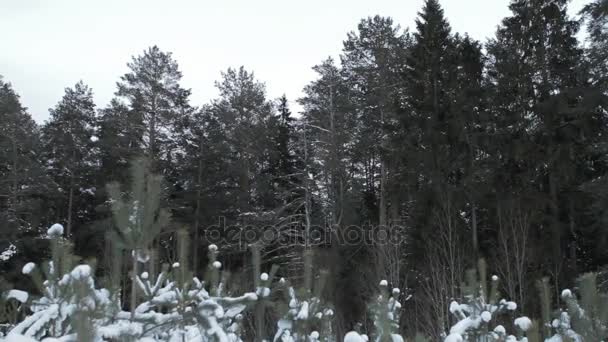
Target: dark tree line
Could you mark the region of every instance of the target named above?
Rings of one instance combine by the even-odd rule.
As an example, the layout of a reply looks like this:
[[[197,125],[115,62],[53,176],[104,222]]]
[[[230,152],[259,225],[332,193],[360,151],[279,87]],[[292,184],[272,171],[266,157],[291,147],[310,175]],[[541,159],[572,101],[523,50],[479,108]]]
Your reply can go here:
[[[450,327],[448,303],[457,296],[466,270],[482,256],[503,280],[502,291],[533,316],[538,310],[535,281],[549,275],[555,290],[571,286],[577,275],[587,271],[603,271],[608,263],[607,91],[608,81],[608,1],[594,0],[583,9],[581,22],[567,15],[567,0],[511,0],[511,15],[501,22],[494,38],[484,43],[452,31],[437,0],[426,0],[412,31],[402,29],[388,17],[366,17],[345,39],[339,63],[330,58],[313,67],[318,77],[305,87],[300,116],[293,116],[286,97],[268,99],[264,84],[243,68],[225,70],[216,84],[220,97],[198,108],[189,103],[190,91],[180,85],[182,74],[171,54],[152,46],[128,64],[130,71],[119,79],[114,99],[104,108],[95,107],[92,90],[81,81],[67,90],[43,125],[36,125],[8,82],[0,80],[0,246],[16,245],[18,254],[0,266],[13,282],[20,262],[39,257],[38,238],[50,223],[62,222],[79,255],[103,259],[106,233],[112,229],[107,183],[128,184],[130,161],[146,155],[154,172],[164,176],[162,205],[172,213],[172,221],[150,248],[156,261],[175,259],[175,230],[187,226],[191,235],[193,269],[203,265],[208,227],[220,225],[257,229],[272,226],[276,235],[263,241],[264,262],[281,266],[279,273],[295,280],[301,278],[305,249],[315,250],[315,267],[329,270],[328,298],[337,306],[338,332],[350,331],[357,322],[364,323],[366,306],[380,278],[407,290],[403,327],[407,332],[422,331],[433,337]],[[249,254],[232,239],[219,247],[227,252],[224,264],[237,271],[245,266]],[[345,244],[343,237],[352,232],[390,235],[392,240],[355,240]],[[328,239],[313,242],[306,233],[320,229]],[[589,35],[585,44],[576,38],[584,23]]]

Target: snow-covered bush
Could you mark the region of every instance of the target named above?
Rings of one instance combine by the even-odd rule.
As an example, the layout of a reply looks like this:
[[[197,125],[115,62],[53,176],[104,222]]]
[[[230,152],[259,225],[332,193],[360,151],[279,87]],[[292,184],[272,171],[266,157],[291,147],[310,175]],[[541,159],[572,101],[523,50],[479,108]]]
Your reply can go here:
[[[122,313],[117,317],[136,326],[139,337],[151,337],[158,341],[180,341],[184,339],[190,341],[240,341],[238,335],[238,324],[244,310],[251,304],[258,300],[258,296],[254,291],[238,297],[224,296],[221,289],[225,286],[221,283],[212,288],[205,288],[205,283],[195,277],[184,283],[180,283],[175,277],[175,273],[180,266],[175,264],[170,275],[165,268],[152,284],[145,274],[140,275],[138,285],[148,298],[137,307],[132,320],[129,313]],[[125,324],[119,320],[117,328],[121,328]]]
[[[191,275],[185,269],[185,263],[175,263],[171,268],[166,264],[152,282],[147,271],[135,276],[135,283],[143,299],[132,312],[122,311],[116,296],[112,296],[109,290],[95,288],[93,268],[85,264],[73,264],[74,258],[56,230],[50,231],[53,260],[40,267],[30,262],[23,267],[23,273],[30,275],[39,288],[42,297],[31,300],[31,314],[11,329],[8,341],[26,338],[40,340],[44,338],[59,338],[63,341],[189,341],[195,342],[220,341],[241,342],[239,326],[243,311],[254,305],[259,299],[270,296],[270,290],[266,285],[258,286],[256,290],[237,297],[225,295],[226,284],[219,281],[221,264],[215,258],[218,248],[213,245],[208,249],[211,261],[208,274],[210,281],[206,283]],[[27,302],[29,295],[24,291],[13,290],[7,295],[21,302]],[[68,272],[61,272],[68,267],[73,267]]]
[[[477,273],[474,269],[467,272],[467,283],[463,287],[463,302],[452,301],[449,309],[458,321],[452,326],[448,335],[444,341],[449,342],[476,341],[508,341],[512,342],[529,340],[524,335],[534,327],[531,320],[525,316],[515,319],[514,324],[518,330],[517,335],[508,335],[504,326],[495,323],[501,315],[516,311],[517,303],[503,299],[499,300],[498,287],[498,277],[492,275],[490,289],[488,289],[487,280],[486,265],[484,261],[480,260]]]

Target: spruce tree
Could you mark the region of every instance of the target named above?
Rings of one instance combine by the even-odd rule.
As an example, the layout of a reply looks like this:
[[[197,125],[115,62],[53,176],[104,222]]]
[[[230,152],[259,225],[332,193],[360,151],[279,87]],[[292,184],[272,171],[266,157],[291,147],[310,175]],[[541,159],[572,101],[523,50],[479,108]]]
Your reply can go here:
[[[403,74],[405,85],[400,120],[404,141],[401,145],[402,158],[408,167],[401,171],[412,192],[412,201],[409,213],[412,229],[409,236],[411,247],[412,272],[426,273],[432,268],[433,277],[417,278],[424,295],[417,298],[423,301],[431,301],[435,307],[447,307],[447,298],[456,295],[465,261],[464,241],[470,241],[465,231],[467,223],[460,214],[467,209],[463,184],[463,162],[466,156],[465,141],[468,111],[464,107],[470,105],[471,97],[461,95],[464,79],[459,83],[459,77],[465,77],[464,63],[471,63],[460,55],[459,38],[452,35],[450,26],[438,1],[427,0],[417,18],[412,45],[409,49]],[[422,321],[430,332],[437,333],[437,327],[449,325],[447,314],[440,310],[423,313],[427,319]]]
[[[509,184],[513,191],[536,197],[539,209],[539,217],[535,223],[552,240],[547,246],[547,257],[539,260],[558,283],[558,287],[571,282],[568,271],[579,268],[579,235],[584,232],[582,225],[585,221],[581,205],[590,201],[589,197],[579,189],[588,177],[595,178],[602,167],[588,167],[598,162],[598,152],[588,148],[601,141],[605,125],[595,97],[589,95],[594,93],[591,74],[585,64],[581,62],[584,56],[576,38],[580,24],[567,16],[567,1],[521,1],[511,2],[512,16],[504,19],[495,39],[487,46],[490,56],[489,73],[495,99],[492,111],[495,118],[497,131],[505,140],[499,150],[494,152],[495,157],[503,155],[502,162],[508,164],[496,167],[502,184]]]

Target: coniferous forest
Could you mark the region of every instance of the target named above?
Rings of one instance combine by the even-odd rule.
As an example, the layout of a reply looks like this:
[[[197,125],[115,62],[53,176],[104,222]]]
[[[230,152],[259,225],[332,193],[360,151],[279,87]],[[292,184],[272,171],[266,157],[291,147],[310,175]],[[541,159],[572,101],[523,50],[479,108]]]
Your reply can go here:
[[[608,337],[608,0],[591,0],[575,18],[568,14],[568,0],[511,0],[511,15],[503,19],[491,40],[481,42],[452,30],[438,0],[425,0],[413,28],[404,29],[388,17],[367,17],[345,36],[339,60],[328,58],[312,68],[317,72],[298,99],[268,98],[264,82],[243,67],[226,69],[216,82],[219,96],[207,104],[192,103],[176,58],[155,45],[126,60],[129,71],[117,80],[114,99],[105,107],[96,106],[93,90],[83,80],[67,87],[43,124],[36,124],[8,79],[0,79],[0,337],[10,341],[448,341],[605,341]],[[296,100],[301,110],[289,108]]]

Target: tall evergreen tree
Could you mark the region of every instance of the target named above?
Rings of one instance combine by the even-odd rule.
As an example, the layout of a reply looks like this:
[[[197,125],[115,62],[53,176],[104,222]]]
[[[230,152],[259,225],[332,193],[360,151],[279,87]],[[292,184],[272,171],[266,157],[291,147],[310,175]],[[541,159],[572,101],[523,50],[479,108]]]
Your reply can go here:
[[[550,236],[546,257],[539,260],[560,287],[571,282],[568,270],[577,268],[578,228],[584,224],[585,218],[577,213],[585,212],[579,205],[587,202],[586,195],[580,191],[580,184],[601,169],[590,165],[597,162],[598,156],[588,148],[597,143],[603,134],[604,125],[601,113],[597,109],[597,98],[587,96],[593,93],[590,74],[583,61],[583,52],[578,46],[576,36],[580,24],[567,16],[567,1],[521,1],[511,2],[512,16],[504,19],[495,39],[487,46],[490,56],[489,75],[495,96],[493,110],[499,135],[505,138],[501,149],[494,152],[495,157],[501,157],[505,165],[496,166],[502,184],[510,184],[511,191],[527,192],[537,199],[537,203],[544,203],[536,221],[541,234]]]
[[[302,259],[303,255],[303,248],[309,247],[308,236],[312,220],[310,207],[313,205],[308,188],[308,175],[304,162],[303,141],[300,130],[296,125],[297,121],[292,115],[287,97],[284,95],[276,100],[276,112],[273,117],[268,128],[271,139],[270,162],[265,172],[270,176],[269,200],[268,204],[273,214],[272,221],[279,238],[271,242],[264,257],[270,263],[280,265],[282,274],[296,278],[303,273]]]
[[[595,85],[605,92],[608,84],[608,1],[604,0],[595,0],[585,6],[581,12],[587,20],[587,30],[589,35],[588,39],[590,44],[587,54],[590,61]]]
[[[176,121],[179,117],[190,113],[188,101],[190,90],[182,88],[179,82],[182,76],[177,63],[172,57],[171,53],[161,51],[156,45],[144,51],[143,55],[135,57],[127,65],[131,71],[121,77],[121,81],[116,84],[118,88],[116,95],[126,100],[130,110],[141,116],[141,120],[145,128],[143,137],[146,155],[148,155],[154,168],[169,168],[175,143],[174,138]]]
[[[319,253],[328,253],[324,260],[330,260],[328,264],[332,276],[329,280],[330,295],[338,306],[337,332],[339,336],[353,328],[354,324],[363,316],[367,295],[362,289],[361,274],[372,271],[364,268],[362,261],[370,256],[366,253],[355,253],[355,251],[364,252],[362,239],[346,242],[342,238],[348,234],[361,234],[357,209],[357,203],[360,197],[353,191],[356,171],[352,163],[355,144],[356,116],[352,106],[349,88],[341,69],[329,58],[313,68],[318,73],[318,79],[306,86],[304,90],[305,96],[298,100],[303,107],[302,124],[307,144],[309,181],[316,194],[316,200],[320,207],[321,221],[317,223],[319,227],[323,227],[331,236],[328,250],[323,249]]]
[[[358,126],[356,131],[357,151],[356,160],[363,172],[364,191],[371,221],[383,226],[388,225],[389,191],[389,174],[393,171],[388,164],[390,154],[388,143],[394,133],[397,115],[396,93],[404,85],[399,73],[403,71],[403,64],[408,36],[401,33],[399,26],[394,25],[391,18],[376,16],[362,20],[358,26],[358,31],[349,33],[345,42],[341,59],[347,81],[352,90],[352,100],[356,106]],[[394,209],[393,220],[398,211]],[[397,184],[391,183],[391,187]]]
[[[309,153],[314,156],[311,171],[325,193],[323,204],[326,221],[333,225],[344,225],[343,219],[352,214],[347,212],[349,208],[349,191],[352,184],[348,168],[348,162],[352,155],[356,117],[351,107],[350,90],[342,75],[341,71],[335,64],[333,60],[329,58],[313,68],[318,73],[319,78],[305,87],[304,92],[305,96],[298,101],[304,108],[302,118],[306,136],[309,143]]]
[[[588,45],[586,50],[587,62],[591,75],[593,87],[585,90],[585,98],[594,100],[588,101],[588,108],[595,111],[605,119],[608,109],[608,0],[596,0],[585,6],[582,13],[587,21]],[[603,228],[606,223],[606,210],[608,182],[606,175],[606,160],[605,156],[607,151],[606,136],[604,132],[601,139],[595,143],[586,146],[588,153],[596,156],[595,160],[588,161],[588,167],[594,170],[592,178],[583,188],[594,197],[593,203],[589,212],[591,217],[587,222],[592,222],[585,233],[584,250],[590,251],[581,258],[586,265],[593,267],[604,264],[606,259],[605,247],[608,242],[608,235]]]
[[[211,106],[203,106],[192,115],[184,117],[179,126],[178,145],[181,152],[177,154],[176,167],[180,176],[177,183],[176,199],[177,207],[182,208],[175,215],[179,215],[180,219],[191,224],[194,230],[192,235],[193,241],[192,246],[193,270],[197,269],[200,262],[200,248],[206,242],[202,239],[205,227],[217,225],[220,219],[234,208],[235,200],[229,193],[231,188],[226,181],[226,175],[224,171],[228,166],[229,151],[217,118],[213,116]],[[216,241],[206,241],[215,243]]]
[[[401,118],[409,124],[414,125],[418,135],[414,146],[420,147],[417,160],[424,169],[426,182],[433,185],[434,191],[439,191],[443,179],[447,178],[450,172],[448,145],[447,126],[451,118],[451,103],[453,99],[450,87],[456,75],[454,68],[456,55],[454,40],[451,35],[451,29],[437,0],[427,0],[416,22],[417,31],[413,33],[414,42],[407,59],[406,73],[407,87],[407,105],[410,110],[409,116]]]
[[[457,35],[455,39],[457,52],[456,67],[458,71],[454,83],[455,88],[453,108],[454,118],[449,124],[448,129],[453,158],[451,162],[459,170],[456,175],[459,179],[459,185],[463,193],[462,198],[465,205],[463,209],[466,213],[473,250],[474,261],[481,257],[480,237],[481,233],[479,208],[489,190],[486,184],[486,178],[487,168],[486,163],[487,155],[484,150],[488,135],[486,131],[487,117],[487,88],[484,84],[484,57],[479,43],[467,36],[461,37]]]
[[[274,158],[273,165],[274,172],[277,176],[277,180],[280,186],[284,188],[288,188],[292,182],[298,178],[293,178],[296,171],[296,152],[294,144],[296,143],[295,118],[293,118],[289,106],[287,97],[284,95],[277,100],[276,128],[273,134],[276,146],[276,157]]]
[[[74,227],[90,220],[93,209],[92,205],[96,190],[94,186],[94,174],[97,168],[97,157],[93,147],[94,143],[95,107],[92,90],[81,81],[72,88],[66,88],[64,96],[54,109],[50,109],[50,118],[42,128],[42,136],[44,143],[43,155],[47,171],[57,185],[58,191],[57,196],[53,202],[56,221],[66,223],[66,236],[71,236]]]
[[[122,184],[128,184],[129,163],[138,156],[143,155],[143,134],[145,129],[141,115],[135,111],[128,108],[126,104],[115,98],[110,103],[107,107],[100,110],[97,122],[98,130],[97,135],[100,152],[100,161],[101,173],[98,178],[99,185],[103,187],[111,182],[118,182]]]
[[[45,224],[46,214],[46,195],[52,193],[52,188],[44,169],[40,163],[40,132],[38,127],[21,103],[19,97],[12,87],[10,83],[5,83],[0,77],[0,179],[0,238],[3,242],[3,247],[7,247],[5,242],[11,241],[15,242],[16,237],[27,231],[37,232],[39,227]]]
[[[470,111],[478,101],[476,95],[467,93],[475,84],[465,84],[475,77],[475,58],[480,63],[479,48],[475,49],[475,43],[452,35],[450,26],[438,1],[426,0],[417,20],[412,42],[406,61],[400,121],[402,133],[401,158],[406,161],[401,171],[402,178],[408,185],[413,200],[410,204],[410,231],[411,271],[424,275],[431,270],[432,276],[416,277],[417,281],[414,285],[420,293],[414,305],[421,305],[419,325],[435,338],[449,326],[449,313],[445,310],[429,310],[425,306],[430,302],[433,307],[448,307],[447,298],[456,296],[470,249],[463,248],[465,241],[472,241],[466,233],[468,222],[461,213],[467,211],[464,183],[464,166],[468,165],[466,137],[472,133],[466,128],[475,126],[471,120],[476,114]]]
[[[272,105],[266,98],[266,93],[264,84],[256,80],[252,73],[241,67],[237,70],[230,68],[222,75],[222,80],[216,83],[220,96],[212,105],[213,114],[218,120],[227,144],[231,147],[230,162],[226,175],[231,176],[237,195],[237,216],[255,211],[265,211],[275,195],[270,193],[271,176],[266,172],[268,168],[270,152],[272,148],[270,139],[269,128],[274,120],[272,113]]]

